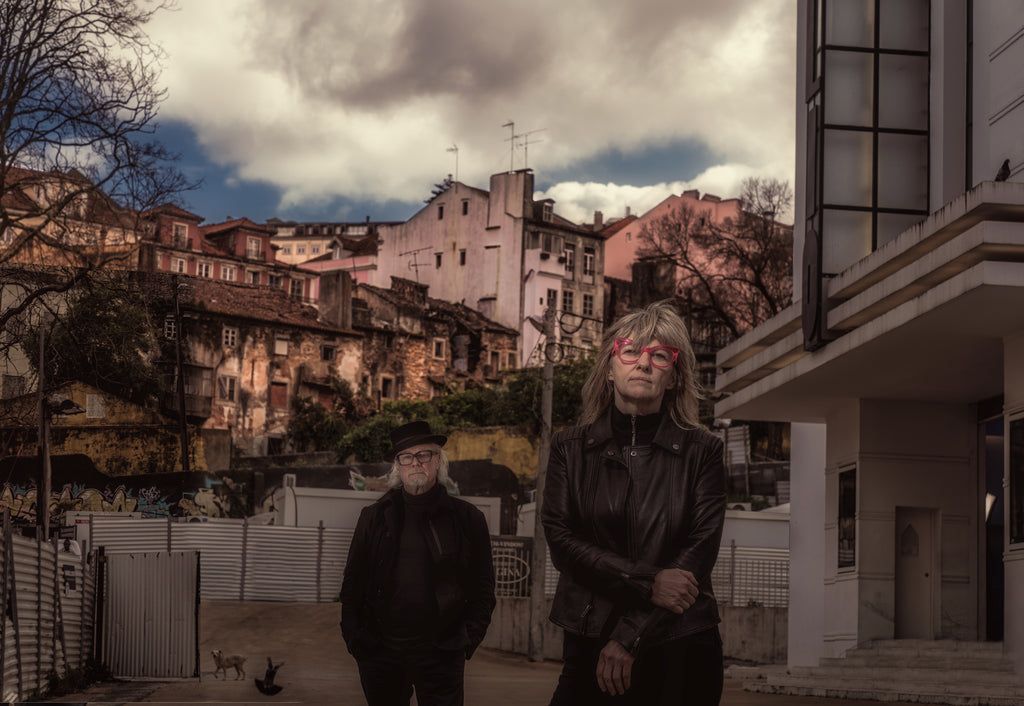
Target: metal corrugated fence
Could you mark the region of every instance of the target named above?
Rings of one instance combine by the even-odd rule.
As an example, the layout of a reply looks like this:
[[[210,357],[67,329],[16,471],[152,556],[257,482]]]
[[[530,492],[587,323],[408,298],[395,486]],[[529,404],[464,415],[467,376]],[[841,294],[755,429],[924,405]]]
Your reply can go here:
[[[137,677],[180,678],[198,676],[197,583],[199,559],[195,551],[111,554],[106,556],[107,572],[104,620],[103,660],[115,676]]]
[[[0,625],[2,649],[0,668],[0,696],[7,703],[22,700],[28,693],[45,688],[51,671],[63,677],[69,670],[83,667],[93,650],[96,584],[94,568],[83,557],[57,550],[53,545],[12,534],[8,516],[6,515],[0,545],[3,559],[0,604],[10,606]]]
[[[201,599],[206,600],[271,600],[298,602],[329,602],[337,600],[352,533],[350,529],[267,526],[250,524],[243,520],[194,523],[182,523],[167,519],[126,519],[95,515],[90,518],[90,547],[103,547],[108,555],[132,552],[178,551],[192,549],[200,552]]]
[[[208,600],[283,600],[303,602],[329,602],[337,599],[352,533],[352,529],[287,527],[246,524],[243,520],[202,523],[182,523],[166,520],[120,519],[97,515],[92,517],[91,546],[104,546],[108,554],[127,551],[161,551],[196,549],[201,553],[202,598]],[[789,549],[723,547],[711,577],[716,595],[722,605],[788,607]],[[496,568],[515,579],[523,566],[522,579],[499,582],[500,595],[528,596],[531,537],[499,537],[493,539]],[[553,597],[559,575],[546,553],[545,595]]]

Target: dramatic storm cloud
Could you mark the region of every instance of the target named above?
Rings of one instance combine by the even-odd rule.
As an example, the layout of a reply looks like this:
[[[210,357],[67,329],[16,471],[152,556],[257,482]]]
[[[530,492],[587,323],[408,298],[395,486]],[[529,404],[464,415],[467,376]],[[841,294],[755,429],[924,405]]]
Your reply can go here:
[[[726,197],[737,195],[744,176],[764,176],[792,180],[795,14],[791,0],[740,1],[620,0],[489,0],[216,0],[179,0],[179,11],[161,14],[150,29],[169,55],[162,76],[170,92],[161,119],[189,125],[208,157],[241,181],[273,186],[280,195],[279,209],[291,209],[338,200],[421,202],[448,172],[471,185],[487,188],[490,173],[531,166],[543,195],[557,199],[556,210],[571,219],[588,220],[595,208],[615,217],[627,206],[639,213],[671,192],[694,187]],[[647,172],[639,159],[619,174],[596,168],[605,156],[642,154],[658,167]],[[512,153],[510,120],[519,138]]]

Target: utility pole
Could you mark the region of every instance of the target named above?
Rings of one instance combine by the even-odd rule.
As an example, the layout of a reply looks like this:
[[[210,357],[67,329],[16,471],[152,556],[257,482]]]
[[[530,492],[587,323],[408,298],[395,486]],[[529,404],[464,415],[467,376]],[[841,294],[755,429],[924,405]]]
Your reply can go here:
[[[544,318],[544,364],[542,376],[542,393],[541,402],[542,420],[538,466],[536,477],[535,519],[533,551],[531,573],[529,652],[530,661],[540,662],[544,661],[544,648],[543,629],[547,619],[544,609],[545,594],[546,546],[541,516],[546,470],[548,464],[552,431],[552,408],[554,363],[548,349],[556,344],[554,338],[555,310],[549,302]]]
[[[179,302],[179,279],[176,273],[172,278],[173,296],[175,315],[176,336],[175,337],[177,392],[180,426],[181,454],[182,472],[190,472],[188,430],[187,425],[185,387],[183,374],[182,355],[182,341],[183,335],[182,320]]]
[[[44,541],[48,541],[49,531],[49,503],[51,492],[51,468],[48,443],[49,427],[49,410],[46,399],[45,386],[45,334],[42,325],[39,332],[39,360],[38,387],[39,409],[39,451],[41,475],[39,492],[37,494],[37,526],[39,530],[38,537]]]

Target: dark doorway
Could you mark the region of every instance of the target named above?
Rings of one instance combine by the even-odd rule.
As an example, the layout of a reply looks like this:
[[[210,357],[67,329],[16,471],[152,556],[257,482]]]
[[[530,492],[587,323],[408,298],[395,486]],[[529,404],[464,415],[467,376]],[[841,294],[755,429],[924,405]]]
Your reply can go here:
[[[985,565],[986,593],[985,638],[989,641],[1001,641],[1003,637],[1004,605],[1004,492],[1003,488],[1004,468],[1004,422],[1002,416],[983,423],[985,444],[984,453],[985,495],[983,508],[985,520]]]

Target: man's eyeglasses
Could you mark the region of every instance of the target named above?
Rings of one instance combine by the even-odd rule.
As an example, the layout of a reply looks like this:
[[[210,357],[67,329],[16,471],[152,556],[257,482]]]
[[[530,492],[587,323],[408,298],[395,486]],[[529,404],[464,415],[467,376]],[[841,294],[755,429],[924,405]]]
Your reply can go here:
[[[656,368],[663,369],[672,367],[678,358],[679,350],[672,346],[661,345],[652,347],[645,347],[641,348],[635,345],[632,340],[623,338],[615,338],[614,353],[623,364],[632,365],[638,362],[644,353],[648,354],[651,365]]]
[[[399,465],[404,466],[412,465],[417,460],[420,464],[425,464],[430,461],[437,452],[432,450],[424,450],[416,453],[403,453],[396,455],[395,459]]]

